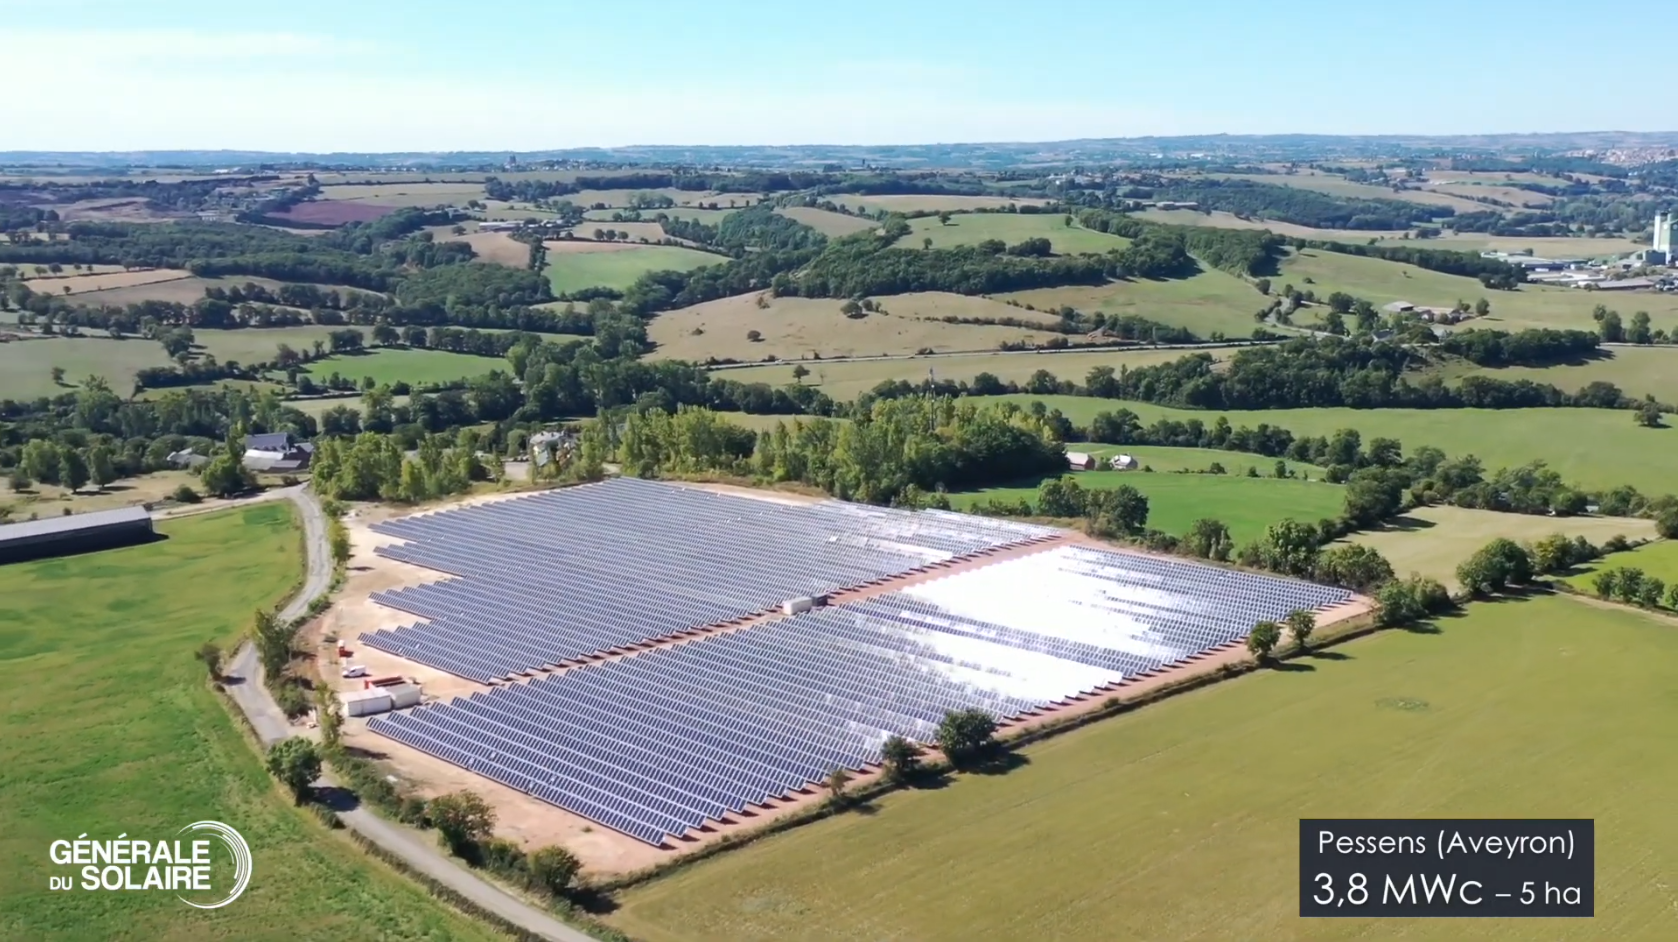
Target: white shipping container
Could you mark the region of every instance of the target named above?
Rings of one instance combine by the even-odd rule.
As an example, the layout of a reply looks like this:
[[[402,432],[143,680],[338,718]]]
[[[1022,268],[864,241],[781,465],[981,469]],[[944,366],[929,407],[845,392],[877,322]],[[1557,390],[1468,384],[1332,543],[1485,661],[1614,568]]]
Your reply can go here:
[[[413,684],[402,684],[381,688],[390,698],[393,709],[402,709],[418,705],[421,701],[422,688]]]
[[[783,603],[783,614],[790,615],[798,614],[810,611],[814,604],[813,599],[806,597],[790,599]]]
[[[386,712],[392,709],[392,697],[381,689],[370,690],[356,691],[342,696],[342,700],[347,716],[366,716]]]

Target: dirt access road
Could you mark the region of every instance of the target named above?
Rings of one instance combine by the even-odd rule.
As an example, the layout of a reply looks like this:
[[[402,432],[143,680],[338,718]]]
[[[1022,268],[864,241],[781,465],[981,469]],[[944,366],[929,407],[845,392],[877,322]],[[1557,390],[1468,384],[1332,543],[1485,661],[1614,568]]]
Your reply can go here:
[[[558,942],[594,942],[591,937],[485,881],[450,858],[443,856],[431,840],[405,827],[384,819],[365,807],[346,807],[337,809],[343,824],[423,873],[489,911],[538,936]],[[302,486],[268,491],[262,500],[282,496],[295,502],[304,523],[307,569],[303,590],[278,614],[283,621],[303,616],[311,602],[329,591],[333,573],[325,516],[317,499]],[[247,641],[236,651],[227,670],[227,690],[256,730],[264,748],[293,734],[293,729],[259,679],[261,670],[254,646]],[[334,784],[324,775],[318,785]]]

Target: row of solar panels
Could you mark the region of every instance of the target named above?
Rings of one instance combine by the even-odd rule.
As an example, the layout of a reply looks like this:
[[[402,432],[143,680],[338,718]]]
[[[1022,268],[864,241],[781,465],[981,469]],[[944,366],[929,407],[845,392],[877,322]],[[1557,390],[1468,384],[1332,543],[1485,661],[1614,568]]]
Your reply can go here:
[[[788,598],[820,594],[893,576],[938,560],[1053,534],[1046,528],[938,512],[915,513],[839,503],[787,504],[632,479],[613,481],[381,523],[374,530],[411,542],[377,549],[383,556],[455,574],[459,579],[374,594],[375,601],[429,620],[423,624],[372,633],[362,639],[369,645],[482,683],[766,610]]]
[[[908,655],[880,628],[849,630],[850,647],[835,649],[835,629],[817,617],[803,616],[584,668],[370,721],[370,729],[438,756],[499,780],[645,841],[650,830],[673,835],[793,791],[839,767],[856,768],[878,761],[880,743],[891,733],[927,740],[945,711],[979,705],[998,715],[1014,715],[1042,706],[966,682],[980,675],[968,671],[952,677],[926,661]],[[628,801],[634,808],[602,817],[602,794]]]
[[[890,734],[930,742],[947,710],[976,707],[998,717],[1013,717],[1172,663],[1242,636],[1251,623],[1225,617],[1183,630],[1174,618],[1115,631],[1109,646],[1059,639],[1053,625],[1004,624],[959,613],[901,592],[592,665],[372,723],[374,729],[606,825],[654,844],[823,778],[834,767],[858,768],[879,761],[879,744]],[[1261,576],[1247,599],[1178,598],[1189,609],[1248,610],[1270,618],[1319,598],[1328,605],[1347,593]],[[1079,557],[1082,563],[1116,567],[1144,557],[1100,552]],[[1010,562],[975,571],[1005,583]],[[621,802],[610,808],[601,804],[600,793]]]

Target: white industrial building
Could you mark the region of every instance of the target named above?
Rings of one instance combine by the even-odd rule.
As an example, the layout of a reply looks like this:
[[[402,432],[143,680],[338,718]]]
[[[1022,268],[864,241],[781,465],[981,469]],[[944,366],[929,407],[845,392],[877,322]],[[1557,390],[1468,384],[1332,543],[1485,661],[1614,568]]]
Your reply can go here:
[[[1678,241],[1678,214],[1664,213],[1657,213],[1654,221],[1652,249],[1661,256],[1659,264],[1671,264],[1673,257],[1674,243]]]

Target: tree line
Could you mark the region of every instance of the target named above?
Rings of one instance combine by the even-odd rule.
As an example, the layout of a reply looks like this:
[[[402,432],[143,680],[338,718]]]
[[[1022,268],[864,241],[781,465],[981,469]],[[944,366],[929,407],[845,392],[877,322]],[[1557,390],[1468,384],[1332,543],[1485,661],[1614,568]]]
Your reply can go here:
[[[1394,198],[1355,198],[1335,196],[1306,189],[1238,179],[1154,177],[1125,192],[1127,198],[1196,203],[1200,208],[1318,228],[1365,230],[1396,230],[1454,215],[1452,207],[1421,204]]]
[[[1323,337],[1241,349],[1221,364],[1208,353],[1194,353],[1153,366],[1090,369],[1082,383],[1060,379],[1047,370],[1036,370],[1025,382],[1003,381],[986,372],[968,381],[941,381],[932,388],[950,395],[991,395],[1004,393],[1059,394],[1139,401],[1195,410],[1254,410],[1326,407],[1381,408],[1518,408],[1535,407],[1632,408],[1638,405],[1613,384],[1598,380],[1574,392],[1531,381],[1471,375],[1450,386],[1438,373],[1422,373],[1419,380],[1410,377],[1430,361],[1421,351],[1364,337]],[[1477,357],[1507,357],[1566,349],[1590,350],[1589,337],[1576,332],[1525,332],[1525,339],[1510,341],[1487,330],[1458,348]],[[886,396],[921,390],[923,385],[885,380],[871,392]]]

